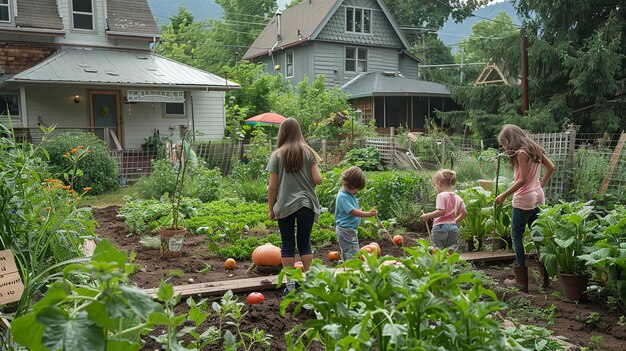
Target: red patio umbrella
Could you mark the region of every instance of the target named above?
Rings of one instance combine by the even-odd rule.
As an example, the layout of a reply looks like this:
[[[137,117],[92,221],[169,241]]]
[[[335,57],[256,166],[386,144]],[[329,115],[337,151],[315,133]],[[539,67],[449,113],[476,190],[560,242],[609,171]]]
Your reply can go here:
[[[252,117],[245,120],[244,122],[250,124],[260,123],[263,124],[280,125],[286,118],[279,114],[272,112],[267,112]]]

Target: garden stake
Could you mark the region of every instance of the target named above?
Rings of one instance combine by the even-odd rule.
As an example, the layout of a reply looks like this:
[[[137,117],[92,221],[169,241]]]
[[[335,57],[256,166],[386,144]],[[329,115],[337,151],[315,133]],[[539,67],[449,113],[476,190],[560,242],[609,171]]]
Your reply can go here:
[[[389,239],[393,241],[390,234],[386,229],[384,225],[380,220],[378,216],[375,216],[377,222],[381,229],[381,233],[382,233],[384,237],[386,235]]]
[[[429,225],[427,221],[424,221],[427,231],[427,232],[429,236],[430,246],[434,247],[434,245],[432,235],[430,230]],[[423,210],[422,213],[423,214],[424,214]]]
[[[499,173],[500,169],[500,159],[501,153],[496,154],[496,173],[495,186],[494,195],[493,216],[493,221],[494,219],[493,226],[493,239],[495,240],[496,236],[496,232],[497,210],[497,205],[495,199],[497,198],[498,194]],[[495,251],[495,245],[492,245],[492,251]]]

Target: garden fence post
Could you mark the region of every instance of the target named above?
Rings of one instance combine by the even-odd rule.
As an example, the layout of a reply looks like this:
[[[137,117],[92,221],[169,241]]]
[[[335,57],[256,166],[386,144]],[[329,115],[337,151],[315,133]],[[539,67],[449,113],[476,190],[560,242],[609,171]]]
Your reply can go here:
[[[574,156],[576,148],[575,144],[576,142],[576,129],[577,129],[574,125],[570,125],[567,131],[569,135],[568,145],[568,149],[566,163],[566,169],[570,171],[566,172],[567,179],[564,179],[565,182],[562,196],[569,193],[572,187],[573,179],[574,160]]]

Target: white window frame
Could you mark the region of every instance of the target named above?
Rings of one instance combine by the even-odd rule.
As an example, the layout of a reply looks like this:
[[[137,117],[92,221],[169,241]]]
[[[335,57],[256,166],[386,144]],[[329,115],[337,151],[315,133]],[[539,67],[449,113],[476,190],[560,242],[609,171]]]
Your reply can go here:
[[[372,30],[372,15],[373,11],[372,9],[352,6],[345,6],[345,18],[346,20],[344,28],[346,32],[351,33],[367,34],[371,34]],[[351,17],[352,23],[349,29],[348,24],[348,13],[351,8]],[[366,30],[365,25],[365,21],[367,17],[365,12],[369,13],[369,26]],[[360,24],[361,28],[357,31],[357,25]],[[357,12],[360,14],[357,16]]]
[[[285,77],[288,78],[294,77],[295,71],[295,67],[294,52],[295,51],[291,50],[290,51],[286,51],[285,56]],[[290,60],[288,59],[291,58]]]
[[[74,11],[73,6],[73,1],[75,0],[68,0],[70,3],[71,14],[72,28],[73,30],[82,31],[87,31],[91,32],[96,30],[95,11],[94,5],[94,1],[92,0],[87,0],[91,2],[91,10],[90,14],[89,12]],[[78,28],[75,26],[74,15],[87,15],[91,16],[91,20],[92,28],[90,29],[82,28]]]
[[[12,0],[0,0],[0,7],[5,8],[7,9],[8,17],[8,19],[6,20],[0,19],[0,24],[7,24],[12,23],[12,17],[13,19],[12,12],[12,5],[11,7]],[[2,1],[6,1],[6,3],[2,3]]]
[[[17,105],[18,113],[16,114],[11,114],[11,119],[13,120],[17,119],[21,119],[21,108],[20,93],[18,92],[0,92],[0,96],[6,96],[13,95],[17,97]],[[0,118],[4,119],[8,118],[8,114],[6,114],[6,110],[7,106],[6,105],[4,106],[0,106]]]
[[[363,48],[352,46],[346,46],[344,50],[344,70],[347,72],[354,72],[359,73],[368,72],[368,61],[369,51],[367,48]],[[348,70],[347,65],[347,61],[354,61],[354,70]],[[347,53],[349,49],[354,50],[354,58],[349,59]],[[365,66],[365,70],[359,70],[359,63],[364,63]],[[364,58],[360,56],[360,51],[365,51],[365,56]]]
[[[175,118],[179,119],[182,118],[186,118],[186,106],[184,102],[163,102],[163,118]],[[178,104],[182,105],[183,109],[183,113],[181,114],[171,114],[167,113],[167,105],[170,104]]]

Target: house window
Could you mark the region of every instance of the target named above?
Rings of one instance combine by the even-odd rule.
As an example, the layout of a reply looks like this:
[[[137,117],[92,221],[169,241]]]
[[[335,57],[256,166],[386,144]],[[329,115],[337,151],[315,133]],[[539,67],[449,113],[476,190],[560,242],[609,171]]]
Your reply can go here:
[[[345,47],[345,70],[351,72],[367,72],[367,63],[368,49],[351,47]]]
[[[6,118],[10,114],[11,118],[20,117],[19,102],[19,97],[18,93],[0,93],[0,118]]]
[[[164,111],[164,117],[169,118],[184,118],[185,116],[185,104],[181,102],[182,103],[163,103],[165,104]]]
[[[285,76],[288,77],[293,77],[294,75],[294,52],[292,51],[288,51],[286,52],[285,61]]]
[[[346,7],[346,32],[365,33],[371,33],[371,20],[372,10],[354,7]]]
[[[72,7],[73,29],[94,30],[93,17],[94,17],[92,0],[72,0]]]
[[[10,22],[10,7],[9,0],[0,0],[0,23],[3,22]]]

